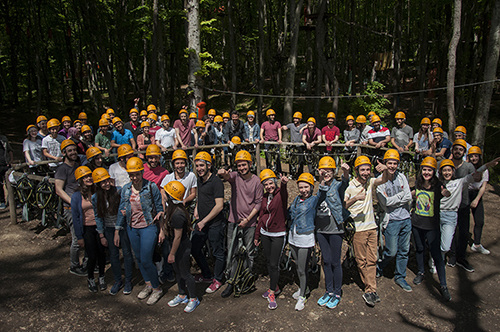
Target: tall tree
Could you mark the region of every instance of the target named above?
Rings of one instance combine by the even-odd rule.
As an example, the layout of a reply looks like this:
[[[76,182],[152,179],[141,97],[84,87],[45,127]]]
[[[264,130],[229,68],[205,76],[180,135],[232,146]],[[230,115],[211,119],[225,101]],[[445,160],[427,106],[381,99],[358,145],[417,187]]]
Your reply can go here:
[[[200,56],[199,56],[201,48],[200,39],[200,30],[199,7],[199,0],[186,0],[185,6],[187,19],[187,33],[188,55],[189,68],[188,81],[190,97],[190,108],[191,112],[196,111],[196,104],[203,100],[202,79],[199,72],[201,68]]]
[[[457,47],[460,39],[461,23],[461,16],[462,0],[454,0],[453,21],[453,32],[449,47],[448,54],[448,62],[447,85],[447,97],[448,123],[449,128],[448,129],[450,133],[454,131],[455,127],[456,127],[454,94],[455,84],[456,62],[456,57]]]

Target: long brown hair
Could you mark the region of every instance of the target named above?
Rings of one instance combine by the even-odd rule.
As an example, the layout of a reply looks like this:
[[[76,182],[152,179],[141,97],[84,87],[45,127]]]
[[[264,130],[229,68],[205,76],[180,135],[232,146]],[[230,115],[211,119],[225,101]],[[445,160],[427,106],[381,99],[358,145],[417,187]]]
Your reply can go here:
[[[428,129],[424,131],[422,127],[422,124],[419,130],[418,137],[419,141],[420,140],[423,134],[425,136],[427,141],[429,141],[429,129]]]
[[[83,181],[83,177],[79,179],[78,180],[78,186],[77,191],[80,191],[83,198],[84,198],[89,201],[90,201],[92,196],[95,192],[95,185],[93,184],[90,186],[86,186]]]
[[[173,238],[174,236],[174,229],[172,226],[171,221],[173,213],[178,209],[185,215],[186,221],[183,226],[183,230],[186,231],[187,235],[189,236],[191,230],[190,227],[190,217],[188,212],[184,205],[185,204],[174,204],[172,200],[167,193],[167,203],[168,205],[165,212],[164,218],[165,222],[164,221],[163,228],[165,233],[168,237]]]
[[[112,185],[109,190],[102,189],[100,185],[96,185],[97,205],[96,210],[98,218],[104,218],[107,216],[112,216],[117,215],[121,198],[120,194],[117,190],[115,186]]]

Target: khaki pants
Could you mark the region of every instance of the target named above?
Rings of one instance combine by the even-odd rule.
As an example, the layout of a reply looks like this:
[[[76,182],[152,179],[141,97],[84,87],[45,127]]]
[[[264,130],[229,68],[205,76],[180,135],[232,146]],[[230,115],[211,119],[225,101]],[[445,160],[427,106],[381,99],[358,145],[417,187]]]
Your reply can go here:
[[[365,287],[365,293],[376,292],[377,285],[376,284],[376,274],[377,252],[377,229],[374,229],[366,231],[358,232],[354,233],[353,244],[354,252],[360,275]]]

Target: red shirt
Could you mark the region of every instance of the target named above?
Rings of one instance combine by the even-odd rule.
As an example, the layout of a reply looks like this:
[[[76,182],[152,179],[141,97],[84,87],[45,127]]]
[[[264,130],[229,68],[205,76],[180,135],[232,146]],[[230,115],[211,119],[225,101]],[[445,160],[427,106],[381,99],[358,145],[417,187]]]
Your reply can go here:
[[[311,136],[310,131],[308,128],[304,129],[303,134],[306,138],[307,143],[311,143],[317,140],[317,139],[321,134],[321,133],[320,129],[315,127],[314,130],[314,132]]]
[[[144,165],[144,173],[143,178],[147,180],[155,183],[160,190],[161,188],[161,183],[166,175],[169,174],[167,170],[160,166],[157,167],[153,169],[152,170],[146,162]]]
[[[321,131],[322,135],[325,135],[325,139],[328,141],[333,141],[336,137],[340,136],[340,131],[338,127],[334,125],[331,129],[327,126],[323,127]],[[332,147],[331,146],[327,146],[326,149],[327,151],[331,151]]]
[[[175,128],[179,129],[179,137],[185,146],[191,146],[191,131],[195,126],[194,121],[188,121],[186,125],[183,124],[180,119],[176,119],[174,123],[173,128]]]
[[[278,129],[282,127],[281,126],[280,122],[276,121],[272,124],[268,121],[266,121],[262,124],[261,129],[264,129],[264,137],[265,141],[278,141]]]

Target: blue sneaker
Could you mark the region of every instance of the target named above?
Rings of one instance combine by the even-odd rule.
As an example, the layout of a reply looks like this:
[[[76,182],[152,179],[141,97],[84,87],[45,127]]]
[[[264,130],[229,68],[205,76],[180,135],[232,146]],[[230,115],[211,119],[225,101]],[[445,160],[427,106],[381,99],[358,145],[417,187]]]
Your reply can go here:
[[[338,295],[334,295],[336,296],[331,296],[330,300],[326,303],[326,307],[330,309],[336,308],[338,305],[340,301],[341,297]]]
[[[401,278],[401,279],[394,280],[396,281],[394,282],[404,290],[407,292],[411,292],[412,290],[411,286],[406,282],[406,280]]]
[[[109,292],[112,295],[116,295],[121,288],[124,287],[124,283],[121,281],[117,282],[115,282]]]
[[[333,296],[334,295],[327,292],[325,292],[325,293],[317,302],[317,304],[321,306],[325,306],[330,300]]]
[[[131,294],[132,290],[132,285],[130,281],[126,281],[124,286],[123,293],[123,294],[127,295]]]
[[[167,303],[169,307],[174,307],[182,303],[185,304],[187,304],[189,301],[186,295],[183,299],[180,295],[176,295],[176,297]]]
[[[184,310],[184,312],[189,313],[193,311],[200,303],[201,302],[197,299],[199,298],[193,298],[195,299],[190,299],[188,304],[187,305]]]

